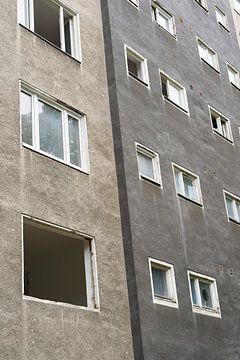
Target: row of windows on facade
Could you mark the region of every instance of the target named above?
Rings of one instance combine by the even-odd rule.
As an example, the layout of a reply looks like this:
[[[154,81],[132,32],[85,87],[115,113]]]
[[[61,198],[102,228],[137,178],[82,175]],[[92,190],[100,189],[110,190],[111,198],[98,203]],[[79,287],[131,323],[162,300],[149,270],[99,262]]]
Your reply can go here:
[[[90,236],[58,226],[25,215],[22,217],[23,229],[23,257],[24,261],[23,272],[23,295],[26,300],[49,301],[61,304],[68,304],[86,307],[93,310],[99,310],[99,298],[95,243],[94,239]],[[178,300],[173,265],[155,259],[149,258],[150,281],[151,285],[153,302],[159,304],[178,308]],[[188,275],[189,287],[193,311],[201,313],[220,317],[221,316],[215,279],[192,271],[188,271]]]
[[[177,194],[191,201],[200,205],[203,205],[199,176],[184,168],[176,164],[173,164],[173,170],[176,190]],[[146,147],[136,142],[136,148],[138,167],[139,175],[140,179],[146,180],[161,186],[161,174],[160,170],[159,157],[157,153]],[[227,214],[229,220],[240,224],[240,198],[231,193],[224,190],[224,197]]]
[[[185,87],[184,87],[165,73],[160,70],[160,76],[163,98],[176,106],[189,115],[189,110],[186,91]],[[147,65],[147,60],[135,51],[127,46],[125,44],[125,53],[127,68],[127,74],[147,86],[149,86],[149,81]],[[209,107],[210,115],[213,131],[228,141],[233,142],[231,127],[229,119],[214,108]],[[227,63],[228,74],[230,83],[239,89],[240,89],[240,81],[239,72],[229,64]],[[199,47],[199,52],[202,59],[205,55],[205,61],[211,62],[208,58],[209,51],[202,41],[198,39]]]
[[[160,4],[158,0],[151,0],[150,3],[151,3],[151,7],[152,17],[153,21],[165,30],[175,37],[176,37],[177,34],[175,20],[173,15],[164,7]],[[215,13],[217,22],[226,30],[229,32],[229,26],[227,17],[223,10],[218,7],[220,6],[215,5]],[[208,11],[207,1],[205,0],[196,0],[204,9]],[[128,0],[130,3],[136,6],[136,8],[139,8],[139,0]],[[239,10],[240,10],[240,0],[235,0],[235,8]]]

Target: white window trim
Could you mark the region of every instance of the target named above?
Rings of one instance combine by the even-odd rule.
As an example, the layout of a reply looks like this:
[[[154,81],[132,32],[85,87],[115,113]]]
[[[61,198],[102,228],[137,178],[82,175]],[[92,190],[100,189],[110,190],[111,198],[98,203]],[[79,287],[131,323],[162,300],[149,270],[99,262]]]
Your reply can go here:
[[[176,41],[177,39],[177,35],[175,18],[170,12],[157,1],[156,0],[152,0],[150,4],[151,6],[151,10],[152,12],[152,7],[156,7],[154,8],[157,9],[161,12],[167,14],[169,17],[170,22],[172,23],[172,27],[173,31],[172,32],[163,27],[160,23],[153,18],[153,15],[152,17],[152,21],[156,24],[167,33],[171,35]]]
[[[100,312],[99,284],[98,283],[97,261],[95,241],[95,238],[87,234],[58,225],[30,216],[26,214],[21,214],[22,244],[22,296],[24,300],[28,300],[48,304],[67,307],[96,312]],[[74,233],[74,235],[79,236],[80,242],[84,238],[88,240],[91,244],[91,259],[89,259],[89,265],[91,262],[91,278],[92,286],[89,284],[90,278],[87,278],[87,273],[86,276],[87,303],[87,306],[76,305],[68,303],[54,301],[52,300],[42,299],[30,296],[24,294],[24,235],[23,231],[24,219],[28,219],[34,222],[49,226],[56,229],[58,231],[68,232],[69,234]]]
[[[200,38],[197,35],[196,40],[197,38],[198,51],[200,60],[204,62],[206,64],[211,68],[214,69],[220,76],[220,70],[218,58],[217,52],[212,48],[205,42]],[[214,54],[216,64],[215,64],[216,66],[211,65],[207,60],[201,57],[199,49],[200,43],[202,43],[207,49],[208,50],[212,51]],[[206,54],[209,55],[209,54],[210,53]]]
[[[139,10],[139,0],[127,0],[133,7]]]
[[[215,8],[215,11],[216,19],[220,26],[221,25],[226,31],[227,29],[228,33],[230,33],[228,20],[227,16],[217,4],[214,4]],[[217,11],[223,15],[226,21],[226,25],[221,22],[217,20]]]
[[[88,143],[87,128],[86,115],[82,114],[81,115],[78,111],[74,112],[66,106],[60,105],[57,100],[37,89],[25,83],[20,82],[20,96],[22,91],[32,97],[32,145],[22,142],[21,110],[20,113],[20,135],[21,143],[22,147],[30,149],[55,160],[59,162],[88,174],[90,173]],[[38,114],[37,107],[38,109],[37,103],[38,99],[49,105],[62,112],[62,117],[65,121],[63,125],[63,147],[64,159],[59,158],[44,151],[40,149],[39,141]],[[73,117],[79,121],[79,131],[80,147],[81,163],[81,167],[75,165],[70,162],[69,146],[67,147],[68,142],[68,138],[66,130],[66,118],[68,114]]]
[[[153,183],[159,184],[161,188],[163,188],[162,183],[160,165],[159,158],[159,154],[150,149],[143,145],[137,142],[135,142],[136,155],[137,159],[137,164],[138,162],[138,152],[143,154],[147,156],[152,159],[153,170],[154,174],[154,179],[151,178],[143,174],[141,174],[138,166],[139,179],[143,180],[147,180]]]
[[[185,168],[177,164],[172,162],[172,169],[174,177],[174,182],[176,193],[177,195],[186,199],[195,204],[200,205],[203,209],[203,202],[201,190],[200,177],[196,174]],[[185,192],[183,180],[182,176],[182,172],[183,173],[192,178],[194,178],[196,192],[198,199],[198,201],[195,201],[190,198],[185,196]],[[180,188],[181,186],[181,190],[180,194],[177,190],[176,182],[176,178],[175,169],[176,169],[181,173],[180,178],[181,176],[181,181]]]
[[[204,3],[204,5],[202,4],[197,0],[195,0],[197,4],[198,3],[199,4],[201,8],[203,8],[208,14],[208,5],[207,0],[204,0],[205,5]]]
[[[210,105],[208,105],[209,111],[210,121],[211,119],[211,125],[213,133],[219,136],[226,141],[231,144],[234,145],[233,137],[232,132],[230,119],[228,118],[219,111],[215,109],[215,108]],[[228,127],[229,137],[230,138],[223,136],[220,132],[213,128],[211,114],[211,110],[225,120],[228,124],[227,129]]]
[[[240,90],[240,74],[238,70],[236,68],[226,61],[227,70],[228,74],[228,78],[231,85],[232,85],[239,90]],[[238,76],[237,82],[236,84],[231,82],[230,80],[229,73],[229,68],[231,68],[235,73],[236,71],[237,78]]]
[[[239,6],[239,10],[238,9],[236,9],[235,4],[236,4],[236,0],[233,0],[233,9],[234,9],[234,11],[236,11],[237,14],[240,15],[240,6]],[[240,5],[240,4],[239,5]]]
[[[221,318],[221,312],[217,288],[216,279],[193,271],[188,270],[187,272],[189,287],[190,296],[192,307],[192,311],[195,313]],[[190,278],[191,275],[201,281],[201,280],[205,281],[210,284],[211,299],[213,307],[212,309],[210,308],[206,308],[199,305],[194,305],[192,301],[192,294]],[[198,301],[202,302],[201,301],[200,294],[198,290],[197,292]]]
[[[169,307],[178,308],[178,301],[176,283],[175,279],[174,268],[172,264],[167,263],[163,261],[157,260],[153,258],[150,257],[148,258],[149,262],[149,266],[150,278],[152,295],[152,299],[154,304],[164,305]],[[155,264],[161,268],[166,269],[167,283],[168,290],[170,293],[171,298],[168,299],[155,297],[154,293],[154,289],[152,273],[152,264]]]
[[[231,198],[234,202],[234,213],[236,216],[237,219],[238,217],[238,215],[236,206],[236,201],[240,203],[240,197],[237,196],[229,192],[230,191],[223,190],[224,199],[226,211],[228,222],[233,222],[239,225],[240,225],[240,217],[238,222],[236,219],[234,219],[230,218],[228,212],[226,197],[227,197]]]
[[[132,49],[132,48],[125,44],[124,45],[124,52],[125,58],[126,72],[129,78],[133,79],[140,84],[150,89],[149,76],[148,72],[147,59],[145,58],[136,51]],[[128,65],[128,52],[134,57],[141,62],[142,65],[143,79],[137,78],[129,74]]]
[[[168,97],[164,96],[163,91],[162,93],[162,97],[163,99],[179,109],[180,110],[185,114],[187,114],[189,117],[190,115],[188,103],[186,88],[178,82],[172,78],[163,71],[160,68],[159,70],[160,78],[160,82],[161,90],[162,92],[162,84],[161,75],[166,78],[167,84],[167,91],[168,93],[169,80],[181,90],[182,92],[181,96],[183,96],[184,107],[180,106],[173,101]]]
[[[54,0],[48,0],[59,6],[59,11],[60,41],[61,45],[60,48],[51,42],[47,39],[36,33],[34,29],[34,0],[24,0],[27,2],[29,11],[28,17],[29,27],[21,23],[19,16],[18,17],[18,22],[23,26],[27,28],[39,37],[53,46],[59,49],[69,56],[81,62],[82,62],[81,42],[80,31],[80,19],[79,14],[72,9],[68,7],[60,1]],[[63,13],[64,10],[70,14],[73,18],[70,26],[71,38],[71,43],[73,50],[73,54],[68,54],[65,50],[64,32]],[[20,0],[18,0],[18,11],[20,14]]]

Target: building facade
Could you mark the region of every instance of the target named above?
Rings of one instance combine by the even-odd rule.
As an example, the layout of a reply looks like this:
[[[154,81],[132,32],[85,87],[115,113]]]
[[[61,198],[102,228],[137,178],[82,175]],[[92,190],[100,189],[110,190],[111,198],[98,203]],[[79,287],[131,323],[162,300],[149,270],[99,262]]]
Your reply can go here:
[[[1,25],[1,153],[2,175],[0,182],[1,202],[1,257],[0,326],[1,330],[0,360],[99,359],[132,359],[132,345],[118,195],[107,85],[100,1],[68,0],[64,2],[47,0],[1,1],[2,14]]]
[[[240,228],[240,190],[239,186],[240,152],[239,116],[240,110],[240,85],[239,80],[240,58],[239,47],[229,2],[206,0],[159,1],[141,0],[102,0],[102,6],[109,91],[117,170],[132,328],[135,360],[179,359],[214,360],[238,360],[240,355],[240,310],[239,306],[240,288],[239,276]]]

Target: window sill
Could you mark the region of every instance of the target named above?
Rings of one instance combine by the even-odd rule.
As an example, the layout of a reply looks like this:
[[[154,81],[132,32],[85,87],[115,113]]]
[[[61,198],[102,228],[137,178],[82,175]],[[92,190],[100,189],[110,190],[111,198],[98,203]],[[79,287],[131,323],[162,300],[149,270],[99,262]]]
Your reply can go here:
[[[218,24],[226,31],[230,34],[230,31],[225,25],[218,21]]]
[[[230,218],[228,218],[230,222],[234,222],[233,223],[238,225],[239,226],[240,226],[240,222],[234,219]]]
[[[146,176],[140,174],[140,176],[139,174],[141,180],[145,181],[152,184],[153,185],[155,185],[161,188],[161,186],[160,182],[157,181]]]
[[[209,12],[207,8],[205,7],[200,3],[196,0],[195,0],[198,5],[204,10],[208,13],[206,14],[209,14]]]
[[[42,152],[44,151],[34,149],[33,147],[27,144],[23,143],[22,144],[21,143],[23,149],[24,148],[32,151],[45,157],[60,163],[64,165],[74,169],[78,171],[83,174],[88,175],[90,175],[89,171],[84,170],[78,167],[73,165],[74,164],[69,164],[64,161],[60,159],[50,155],[48,153]]]
[[[153,303],[158,305],[162,305],[174,308],[178,308],[178,305],[177,301],[172,300],[167,298],[154,297],[153,299]]]
[[[220,71],[216,68],[207,62],[205,59],[201,58],[200,58],[204,64],[208,65],[208,66],[212,69],[219,75],[220,75]]]
[[[180,106],[174,102],[165,95],[163,95],[163,98],[168,102],[176,107],[180,110],[184,112],[185,114],[189,115],[189,111]]]
[[[221,318],[221,314],[219,310],[213,309],[204,308],[192,305],[194,306],[192,306],[192,310],[195,314],[196,313],[204,315],[208,315],[209,316]]]
[[[162,26],[155,20],[153,20],[153,23],[160,29],[164,31],[164,33],[165,33],[171,36],[171,38],[175,39],[176,41],[177,39],[177,35],[176,33],[174,34],[170,32],[167,30]]]
[[[31,30],[25,26],[19,23],[20,27],[21,27],[26,30],[30,33],[34,35],[45,42],[50,45],[54,48],[56,49],[70,58],[75,61],[79,64],[81,64],[81,61],[64,51],[60,48],[40,35],[35,32]]]
[[[234,145],[233,142],[233,140],[229,139],[217,131],[218,130],[213,129],[213,132],[217,135],[219,136],[226,141],[231,144]]]
[[[148,84],[133,74],[129,72],[128,71],[128,75],[131,79],[132,78],[141,84],[148,88],[149,88],[149,84]]]
[[[233,87],[239,91],[240,91],[240,87],[235,84],[232,82],[230,82]]]
[[[38,302],[46,304],[59,306],[71,308],[79,309],[87,311],[95,312],[96,313],[100,313],[100,309],[98,308],[92,308],[85,306],[76,305],[68,303],[54,301],[50,300],[42,299],[26,295],[23,294],[23,300],[29,301]]]
[[[139,10],[139,5],[134,2],[130,0],[128,0],[129,3],[137,9]]]
[[[179,197],[192,203],[199,206],[199,207],[203,208],[203,204],[193,200],[179,193],[176,194],[179,196]]]

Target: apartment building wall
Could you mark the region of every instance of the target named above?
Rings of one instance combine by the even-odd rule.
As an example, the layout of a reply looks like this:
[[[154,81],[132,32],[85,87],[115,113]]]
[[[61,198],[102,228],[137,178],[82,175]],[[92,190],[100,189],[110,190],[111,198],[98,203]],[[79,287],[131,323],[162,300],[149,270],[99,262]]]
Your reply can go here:
[[[208,12],[196,0],[170,1],[156,1],[175,16],[177,39],[153,22],[151,15],[151,1],[139,0],[139,8],[127,0],[102,0],[110,101],[118,175],[118,181],[130,302],[135,358],[139,360],[176,359],[219,360],[225,358],[232,360],[239,358],[239,272],[239,224],[228,221],[223,194],[223,188],[239,197],[239,156],[240,146],[239,127],[240,91],[229,83],[226,61],[239,69],[239,50],[229,3],[222,1],[215,2],[228,16],[230,33],[217,23],[213,1],[208,0]],[[192,309],[187,269],[216,279],[221,310],[221,317],[194,313]],[[153,303],[148,261],[149,257],[174,265],[179,308],[174,308]],[[176,195],[172,164],[177,164],[199,175],[203,201],[203,207]],[[159,154],[162,180],[161,187],[139,178],[135,142],[142,144]],[[186,88],[189,109],[189,115],[163,98],[160,82],[159,69]],[[127,74],[124,44],[147,60],[149,79],[148,87]],[[213,107],[230,119],[234,142],[230,143],[212,131],[208,105]],[[217,52],[220,68],[220,74],[200,60],[196,35]]]
[[[66,359],[132,359],[132,350],[126,280],[124,264],[114,156],[108,98],[100,7],[99,1],[66,0],[65,4],[78,13],[80,17],[82,64],[69,56],[19,24],[17,18],[17,1],[7,1],[0,1],[2,12],[0,29],[1,35],[1,87],[0,94],[1,133],[0,138],[2,175],[0,181],[1,213],[1,239],[0,266],[1,280],[0,303],[1,323],[0,358],[6,360],[23,359],[27,360]],[[95,310],[34,299],[23,296],[22,214],[93,237],[96,245],[98,282],[99,287],[100,309]],[[28,84],[72,108],[86,115],[90,166],[89,174],[85,173],[21,145],[20,130],[20,80]],[[62,267],[67,266],[63,258]]]

